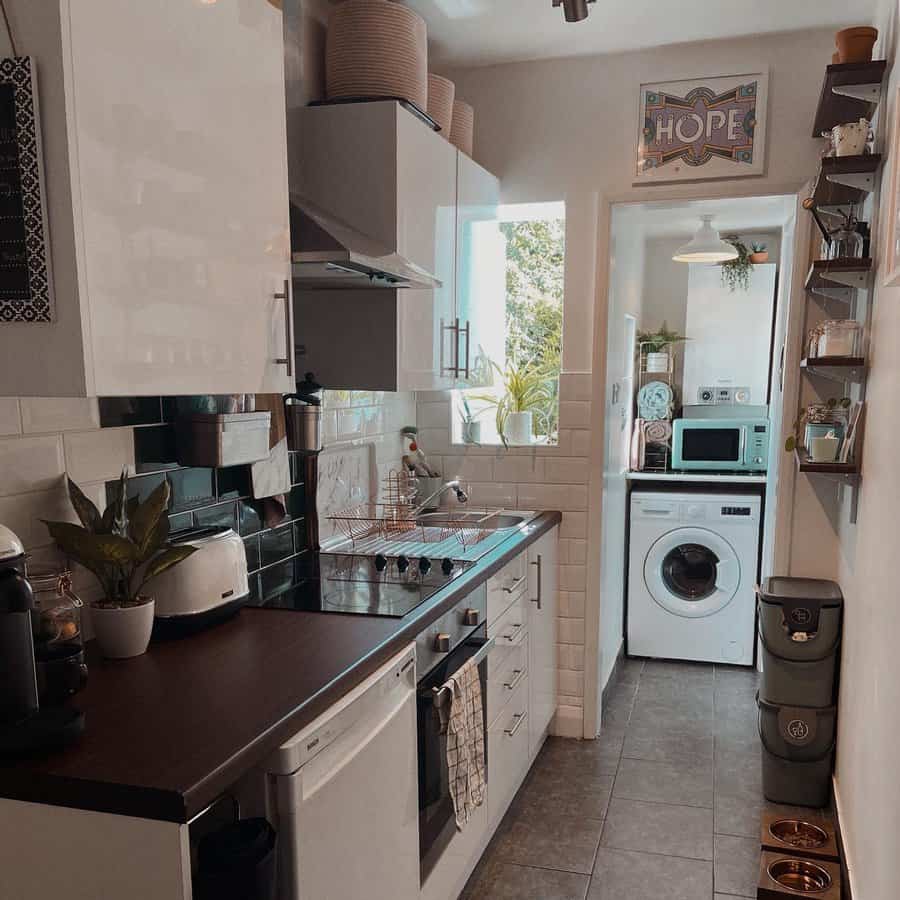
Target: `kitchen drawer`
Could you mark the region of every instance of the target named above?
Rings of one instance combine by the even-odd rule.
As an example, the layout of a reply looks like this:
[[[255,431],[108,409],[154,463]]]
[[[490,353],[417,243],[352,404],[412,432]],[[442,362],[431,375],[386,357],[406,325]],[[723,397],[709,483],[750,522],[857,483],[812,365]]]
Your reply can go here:
[[[487,688],[487,721],[491,725],[505,708],[521,682],[526,678],[528,666],[528,639],[526,634],[513,643],[496,643],[489,658]]]
[[[519,641],[527,632],[528,615],[526,595],[523,593],[511,603],[505,611],[497,618],[489,622],[487,631],[489,638],[495,638],[498,646],[508,645]]]
[[[492,826],[501,819],[527,772],[529,759],[528,748],[528,679],[527,674],[519,683],[502,713],[488,729],[488,801],[489,819]]]
[[[488,623],[494,622],[509,606],[512,601],[526,593],[528,585],[528,576],[527,553],[522,553],[489,579],[487,583],[487,607]]]

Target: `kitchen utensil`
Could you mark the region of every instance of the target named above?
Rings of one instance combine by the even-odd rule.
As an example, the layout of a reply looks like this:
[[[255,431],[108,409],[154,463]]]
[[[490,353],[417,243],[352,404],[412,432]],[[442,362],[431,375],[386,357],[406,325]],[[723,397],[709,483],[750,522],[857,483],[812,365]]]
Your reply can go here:
[[[40,655],[42,647],[61,644],[75,644],[80,646],[82,642],[82,629],[81,622],[83,603],[73,590],[71,572],[66,568],[37,568],[29,566],[27,574],[34,594],[35,606],[32,616],[33,634],[37,654]]]
[[[832,137],[836,157],[863,155],[869,140],[870,128],[869,121],[861,117],[857,122],[846,123],[835,125],[832,130]]]
[[[293,394],[285,396],[285,416],[289,449],[295,451],[318,451],[322,449],[321,432],[322,409],[320,405],[312,405],[307,402],[298,394]]]
[[[176,546],[187,545],[197,548],[197,552],[179,564],[154,578],[153,587],[156,602],[154,636],[167,637],[192,632],[216,623],[234,614],[245,604],[249,594],[246,554],[242,540],[232,529],[219,527],[182,531],[172,536],[171,543]]]

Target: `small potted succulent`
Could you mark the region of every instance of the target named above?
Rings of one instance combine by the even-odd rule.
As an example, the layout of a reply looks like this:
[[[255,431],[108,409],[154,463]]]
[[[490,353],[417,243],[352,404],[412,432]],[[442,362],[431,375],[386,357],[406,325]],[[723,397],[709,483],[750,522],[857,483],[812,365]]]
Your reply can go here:
[[[462,426],[462,439],[464,444],[479,444],[481,441],[481,424],[477,419],[483,410],[474,413],[464,394],[461,398],[461,408],[459,412]]]
[[[766,243],[754,242],[751,245],[750,262],[755,265],[767,263],[769,259],[769,254]]]
[[[45,521],[50,534],[67,557],[83,566],[95,576],[103,591],[103,598],[91,605],[91,619],[100,649],[105,656],[116,659],[136,656],[146,652],[152,632],[155,603],[144,591],[152,579],[190,556],[196,548],[184,545],[174,546],[168,543],[169,529],[168,509],[170,494],[169,481],[164,481],[142,502],[136,497],[127,499],[127,477],[124,470],[111,500],[102,514],[72,480],[68,479],[69,498],[81,525],[56,521]]]
[[[751,259],[751,251],[740,239],[735,236],[724,237],[724,241],[730,244],[737,250],[738,254],[736,258],[721,263],[722,277],[723,284],[733,293],[739,286],[742,290],[749,290],[751,272],[753,263]]]
[[[657,331],[640,331],[637,335],[637,340],[644,358],[644,370],[648,373],[664,373],[669,371],[671,346],[684,341],[688,339],[674,331],[670,331],[665,320]]]

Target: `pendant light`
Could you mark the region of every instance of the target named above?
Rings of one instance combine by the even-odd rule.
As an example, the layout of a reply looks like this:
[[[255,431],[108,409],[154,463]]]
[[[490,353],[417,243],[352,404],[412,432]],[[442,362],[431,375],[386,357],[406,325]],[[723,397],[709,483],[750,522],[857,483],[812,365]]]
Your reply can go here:
[[[554,8],[563,6],[565,19],[568,22],[578,22],[587,18],[588,14],[588,3],[596,2],[593,0],[553,0],[553,4]]]
[[[691,263],[712,263],[723,262],[735,259],[740,255],[733,245],[721,240],[719,232],[712,227],[713,215],[702,215],[701,220],[701,226],[691,241],[680,247],[672,257],[673,261]]]

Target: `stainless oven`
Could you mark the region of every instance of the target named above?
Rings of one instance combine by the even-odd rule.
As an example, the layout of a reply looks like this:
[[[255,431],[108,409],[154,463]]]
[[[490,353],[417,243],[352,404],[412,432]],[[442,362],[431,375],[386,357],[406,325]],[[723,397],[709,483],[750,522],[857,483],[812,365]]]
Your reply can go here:
[[[417,742],[419,810],[420,877],[423,884],[457,831],[453,806],[450,795],[446,747],[446,724],[449,697],[442,688],[446,681],[473,658],[478,666],[482,691],[485,740],[487,735],[487,715],[486,706],[488,659],[494,641],[487,638],[486,611],[486,591],[483,585],[450,611],[416,642],[420,676],[417,689]]]

